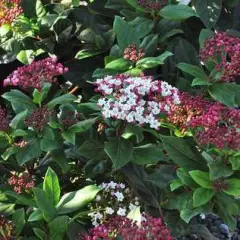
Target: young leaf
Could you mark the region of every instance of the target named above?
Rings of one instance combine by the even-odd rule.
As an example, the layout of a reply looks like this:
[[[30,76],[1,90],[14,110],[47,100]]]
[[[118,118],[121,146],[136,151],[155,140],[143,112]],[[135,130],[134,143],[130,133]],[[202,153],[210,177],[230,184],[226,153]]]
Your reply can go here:
[[[212,185],[210,179],[209,173],[198,170],[192,170],[194,171],[190,171],[189,173],[193,180],[199,185],[204,188],[212,189]]]
[[[131,65],[131,62],[123,58],[118,58],[120,59],[117,59],[108,63],[109,64],[106,64],[105,68],[107,69],[111,69],[119,71],[124,71],[128,70]]]
[[[43,220],[43,216],[42,211],[38,208],[33,212],[32,212],[28,219],[28,222],[31,222]]]
[[[227,179],[229,180],[225,180],[225,182],[227,185],[227,189],[222,190],[229,195],[234,196],[240,196],[240,179]]]
[[[50,84],[52,83],[44,83],[44,85],[42,89],[41,90],[35,89],[34,88],[33,97],[33,102],[37,104],[41,104],[42,102],[46,97],[52,85]]]
[[[210,201],[215,194],[215,192],[213,190],[204,188],[198,188],[194,191],[193,196],[193,207],[198,207],[203,205]]]
[[[175,5],[169,4],[160,10],[159,15],[165,18],[166,19],[168,19],[176,21],[181,21],[186,19],[190,17],[196,16],[196,17],[198,16],[196,12],[190,7],[186,5],[181,4]]]
[[[58,177],[54,170],[53,170],[49,167],[45,175],[44,181],[43,184],[43,189],[47,197],[51,202],[51,204],[55,206],[59,202],[60,196],[60,187]]]
[[[73,212],[78,210],[84,207],[92,201],[100,190],[96,185],[90,185],[88,186],[83,188],[77,191],[68,193],[62,196],[62,197],[57,206],[57,210],[58,214],[65,214]]]
[[[137,67],[143,69],[147,69],[157,67],[159,65],[164,64],[164,60],[170,56],[174,55],[173,54],[167,51],[165,52],[159,56],[157,57],[150,57],[144,58],[138,61],[136,64]]]
[[[171,181],[170,186],[171,191],[173,191],[181,187],[182,185],[183,187],[183,184],[181,180],[179,179],[175,179]]]
[[[130,141],[120,137],[114,139],[112,139],[107,142],[104,149],[106,153],[112,161],[113,163],[114,169],[119,169],[121,168],[129,162],[130,162],[132,157],[133,151],[133,146],[131,142]]]
[[[195,78],[192,83],[191,86],[207,86],[212,85],[207,79],[199,78]]]

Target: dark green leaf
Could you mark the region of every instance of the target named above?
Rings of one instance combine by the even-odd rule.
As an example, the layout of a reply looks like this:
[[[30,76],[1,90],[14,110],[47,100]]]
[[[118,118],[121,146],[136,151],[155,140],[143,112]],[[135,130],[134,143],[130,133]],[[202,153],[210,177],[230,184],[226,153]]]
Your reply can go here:
[[[222,8],[222,0],[196,0],[195,3],[195,5],[196,11],[206,27],[210,29],[215,26],[217,21],[219,18]]]
[[[19,235],[20,235],[24,227],[26,222],[25,219],[25,213],[24,208],[23,208],[16,210],[13,215],[12,220],[16,227],[15,230],[18,236]]]
[[[131,44],[136,44],[137,48],[139,47],[140,43],[138,35],[136,31],[134,31],[134,27],[129,24],[119,16],[116,16],[115,19],[113,26],[113,28],[115,32],[117,37],[118,43],[122,52],[123,52],[125,48],[129,46]]]
[[[171,159],[178,165],[188,170],[193,170],[197,168],[202,170],[206,170],[207,168],[206,164],[204,159],[198,151],[195,146],[188,141],[182,138],[173,137],[161,136],[161,138],[165,148],[167,151]]]
[[[107,142],[104,149],[106,153],[112,161],[114,166],[114,169],[119,169],[123,167],[125,165],[130,162],[133,155],[133,146],[131,142],[130,141],[123,138],[117,137],[119,138],[112,139]]]
[[[42,212],[44,218],[47,222],[51,222],[56,216],[56,208],[55,210],[54,206],[51,201],[47,196],[43,190],[39,188],[33,188],[33,190],[37,204],[40,209]]]
[[[135,164],[140,165],[151,164],[155,164],[159,161],[163,161],[166,160],[166,156],[163,153],[163,151],[161,147],[157,145],[151,144],[146,144],[146,145],[135,147],[133,153],[133,158],[132,160]]]
[[[66,232],[68,227],[69,217],[67,216],[61,216],[59,217],[58,217],[48,224],[48,226],[50,230],[50,234],[49,238],[52,240],[58,240],[63,239],[64,235]]]
[[[16,90],[11,90],[11,91],[6,93],[2,95],[2,97],[11,103],[13,109],[17,114],[21,112],[26,110],[31,111],[35,109],[36,107],[28,96],[21,92],[22,91]]]
[[[211,86],[210,85],[209,91],[210,95],[216,100],[224,104],[229,107],[235,107],[240,106],[240,86],[236,84],[230,83],[217,83]]]
[[[159,13],[159,15],[167,19],[173,20],[176,21],[181,21],[186,19],[190,17],[197,16],[198,16],[194,10],[190,7],[186,5],[180,4],[176,5],[168,4],[168,5],[161,9]]]

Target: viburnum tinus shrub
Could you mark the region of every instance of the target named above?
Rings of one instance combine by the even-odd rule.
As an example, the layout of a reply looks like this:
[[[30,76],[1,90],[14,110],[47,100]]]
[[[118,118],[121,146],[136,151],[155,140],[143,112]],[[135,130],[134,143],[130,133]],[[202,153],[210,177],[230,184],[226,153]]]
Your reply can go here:
[[[15,69],[6,79],[0,114],[1,188],[1,210],[5,213],[1,234],[8,238],[71,239],[85,238],[122,239],[134,238],[145,239],[170,239],[184,232],[193,232],[199,238],[210,240],[212,236],[203,226],[195,225],[196,216],[210,213],[218,215],[233,231],[236,226],[236,217],[239,213],[239,79],[238,61],[239,45],[238,31],[228,31],[234,26],[225,19],[226,15],[232,17],[234,1],[211,2],[207,1],[163,1],[159,0],[133,1],[122,1],[120,5],[113,0],[103,1],[71,1],[65,5],[62,1],[35,1],[21,0],[22,13],[0,28],[0,63],[9,63],[16,59],[27,65]],[[37,61],[31,61],[42,53],[59,58],[47,58]],[[0,12],[5,9],[3,1],[0,6]],[[8,222],[12,227],[7,230]]]

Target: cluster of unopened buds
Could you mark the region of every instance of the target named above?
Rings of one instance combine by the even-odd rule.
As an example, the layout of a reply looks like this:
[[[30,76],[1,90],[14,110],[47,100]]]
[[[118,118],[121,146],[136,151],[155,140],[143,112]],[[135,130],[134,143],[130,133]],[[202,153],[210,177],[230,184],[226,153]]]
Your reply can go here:
[[[200,144],[211,144],[215,145],[219,149],[225,148],[235,150],[240,150],[240,110],[236,109],[232,109],[225,106],[219,103],[211,103],[202,115],[194,119],[189,122],[189,126],[197,130],[196,136]]]
[[[0,131],[6,132],[7,130],[8,132],[9,126],[9,120],[7,116],[6,110],[4,109],[0,106]]]
[[[143,47],[142,49],[141,47],[138,51],[136,44],[132,44],[128,46],[124,51],[124,55],[123,57],[128,60],[134,63],[135,63],[141,59],[144,58],[145,54]]]
[[[31,64],[20,67],[8,76],[4,81],[4,86],[12,85],[13,86],[18,86],[22,88],[22,89],[35,88],[41,90],[43,86],[44,82],[46,82],[55,83],[57,80],[57,76],[61,75],[68,71],[68,69],[64,67],[61,63],[57,63],[57,59],[55,58],[48,58],[41,60],[37,61],[33,61]]]
[[[33,178],[33,176],[28,173],[16,174],[18,173],[13,173],[11,177],[8,180],[8,184],[13,187],[14,192],[18,193],[16,194],[21,194],[30,190],[35,186],[35,182]]]
[[[11,24],[23,11],[23,10],[20,4],[21,4],[21,0],[0,0],[0,26],[1,26],[5,24]]]
[[[66,128],[66,129],[70,127],[78,122],[79,122],[80,118],[80,114],[76,111],[75,112],[73,111],[68,111],[66,115],[62,116],[61,113],[59,114],[58,115],[60,123],[63,124],[64,128]]]
[[[93,226],[97,226],[103,222],[105,220],[114,215],[121,216],[126,216],[132,211],[139,207],[139,200],[136,196],[134,199],[131,195],[131,191],[130,190],[126,185],[122,183],[117,183],[112,181],[108,183],[104,183],[99,186],[101,188],[101,192],[98,194],[94,203],[92,203],[91,208],[93,210],[89,215],[91,218]]]
[[[85,236],[78,238],[85,240],[102,240],[100,239],[109,240],[117,239],[119,238],[125,240],[130,240],[128,239],[135,240],[173,240],[173,239],[169,230],[163,222],[161,218],[154,218],[150,216],[145,215],[140,225],[128,218],[123,216],[114,216],[104,223],[92,229]]]
[[[1,215],[0,218],[0,239],[3,240],[12,240],[16,238],[14,238],[15,232],[15,226],[12,221],[7,220],[5,216]]]
[[[168,116],[168,121],[173,124],[177,127],[183,132],[189,130],[193,130],[196,134],[196,138],[201,145],[205,145],[210,144],[215,145],[218,149],[226,148],[234,150],[240,150],[240,134],[239,130],[240,126],[240,111],[237,109],[232,109],[225,106],[219,103],[215,102],[211,102],[205,99],[200,96],[192,96],[186,93],[181,93],[180,96],[181,104],[176,106],[174,105],[171,106],[171,110]]]
[[[206,40],[202,49],[200,52],[200,57],[203,62],[212,61],[216,64],[216,69],[222,73],[220,80],[224,82],[228,82],[235,81],[236,77],[240,75],[240,37],[234,37],[229,35],[225,32],[219,32],[212,37]]]
[[[50,120],[54,113],[54,111],[49,109],[45,106],[35,109],[31,114],[31,115],[26,118],[25,121],[24,120],[26,126],[30,127],[39,132],[40,131],[43,129]]]
[[[167,0],[138,0],[138,4],[142,7],[149,11],[152,10],[158,12],[161,8],[167,4]]]
[[[166,82],[157,80],[153,81],[152,77],[130,77],[126,75],[117,75],[116,77],[108,76],[102,79],[98,79],[95,84],[96,86],[96,91],[101,93],[104,96],[98,100],[98,105],[102,107],[102,113],[105,118],[111,118],[125,121],[129,123],[133,123],[141,125],[148,125],[154,129],[159,129],[161,124],[160,119],[160,114],[168,114],[170,111],[170,106],[174,104],[176,105],[180,104],[179,92],[177,88],[173,87]]]

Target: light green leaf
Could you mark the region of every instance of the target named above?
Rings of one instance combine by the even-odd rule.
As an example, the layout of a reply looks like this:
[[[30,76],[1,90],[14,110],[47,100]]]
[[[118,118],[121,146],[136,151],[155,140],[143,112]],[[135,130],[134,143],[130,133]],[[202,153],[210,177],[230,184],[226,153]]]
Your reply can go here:
[[[199,185],[204,188],[212,189],[212,185],[210,179],[209,173],[198,170],[192,170],[194,171],[190,171],[189,173],[193,180]]]
[[[165,52],[159,56],[157,57],[150,57],[144,58],[138,61],[137,60],[136,66],[142,69],[147,69],[156,67],[160,65],[164,64],[164,60],[170,56],[174,55],[173,54],[167,51]]]
[[[226,190],[222,190],[229,195],[234,196],[240,196],[240,179],[228,179],[226,180],[225,181],[225,182],[228,186]]]
[[[55,206],[59,202],[60,196],[60,187],[58,177],[54,170],[53,170],[49,167],[45,175],[43,185],[43,189],[47,197],[51,202],[51,204]]]
[[[193,207],[198,207],[203,205],[209,202],[215,194],[215,192],[213,190],[204,188],[198,188],[194,191],[193,196]]]
[[[73,192],[67,193],[64,195],[62,197],[60,201],[57,206],[57,210],[58,214],[65,214],[73,212],[78,210],[86,206],[95,198],[97,194],[100,190],[96,185],[89,185],[77,191]]]

